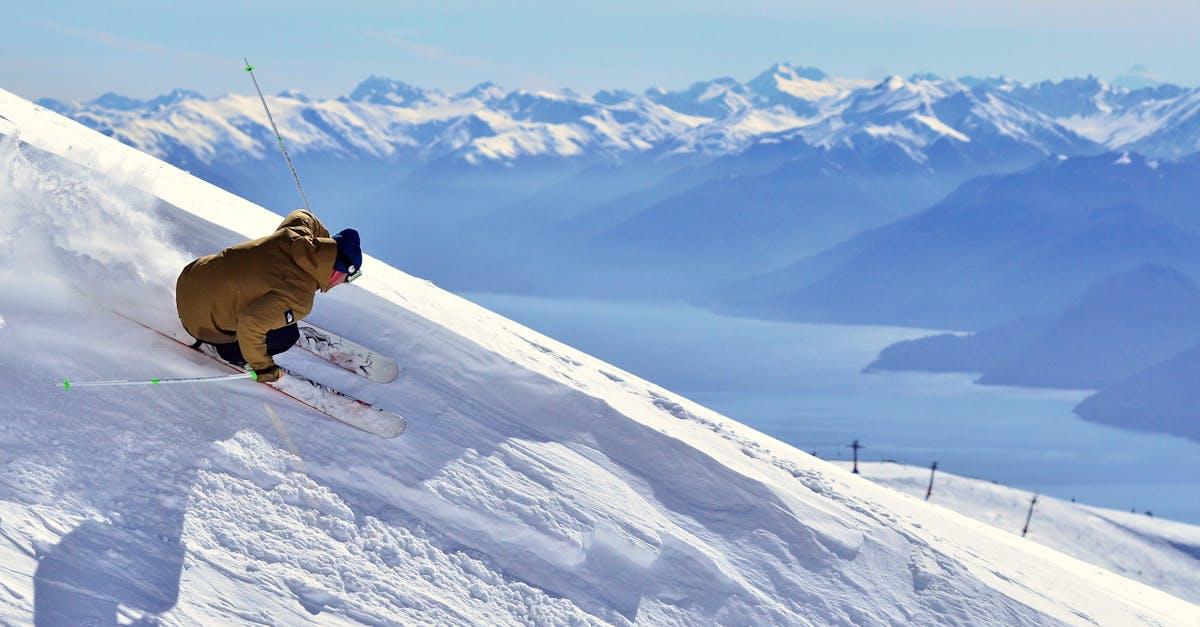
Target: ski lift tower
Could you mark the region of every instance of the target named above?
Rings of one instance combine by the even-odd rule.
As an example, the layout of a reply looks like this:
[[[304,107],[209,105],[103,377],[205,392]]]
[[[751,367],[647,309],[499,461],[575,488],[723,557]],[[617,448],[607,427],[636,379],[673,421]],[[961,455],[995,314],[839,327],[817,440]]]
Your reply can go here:
[[[864,447],[857,439],[847,446],[853,450],[853,461],[852,474],[859,474],[858,463],[858,451]]]

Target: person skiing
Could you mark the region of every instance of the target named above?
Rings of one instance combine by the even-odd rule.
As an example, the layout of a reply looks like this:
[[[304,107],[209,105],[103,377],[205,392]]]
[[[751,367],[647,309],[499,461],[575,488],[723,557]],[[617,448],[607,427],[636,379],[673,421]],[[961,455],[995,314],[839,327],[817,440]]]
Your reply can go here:
[[[343,283],[349,283],[361,276],[362,258],[359,235],[354,229],[345,229],[331,237],[325,226],[307,210],[296,210],[289,214],[272,234],[227,248],[219,253],[199,258],[184,267],[177,281],[176,296],[179,318],[185,330],[196,340],[195,349],[204,343],[213,345],[221,357],[232,364],[252,368],[259,382],[275,382],[284,374],[271,357],[290,349],[299,339],[298,322],[311,312],[316,291],[325,292]]]

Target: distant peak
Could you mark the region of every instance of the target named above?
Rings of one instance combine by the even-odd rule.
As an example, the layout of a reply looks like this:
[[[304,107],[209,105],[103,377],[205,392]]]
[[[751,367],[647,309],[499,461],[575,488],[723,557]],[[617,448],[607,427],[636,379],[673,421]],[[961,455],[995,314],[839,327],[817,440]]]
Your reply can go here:
[[[758,75],[748,83],[752,86],[763,86],[776,83],[779,79],[788,80],[806,79],[816,81],[821,81],[827,79],[828,75],[818,68],[805,66],[797,66],[784,62],[777,62],[766,70]]]
[[[495,83],[491,81],[485,81],[474,86],[459,96],[463,98],[471,98],[486,101],[502,98],[505,94],[505,90]]]
[[[824,72],[816,67],[808,66],[799,66],[784,62],[778,62],[767,71],[775,74],[779,74],[795,78],[805,78],[811,80],[825,80],[829,76]]]
[[[206,100],[203,95],[195,91],[183,88],[175,88],[165,96],[181,99],[191,99]]]
[[[200,93],[190,90],[180,88],[176,88],[166,94],[159,96],[144,103],[147,108],[156,109],[189,100],[198,100],[203,101],[207,99]]]
[[[1119,87],[1134,90],[1151,87],[1155,87],[1164,83],[1164,81],[1154,74],[1143,64],[1136,64],[1125,72],[1114,78],[1113,85]]]
[[[735,78],[728,76],[722,76],[710,80],[697,82],[692,85],[697,86],[718,85],[726,87],[740,87],[741,83]]]
[[[152,111],[181,102],[191,100],[207,100],[204,96],[197,92],[181,88],[176,88],[169,92],[149,100],[143,100],[129,97],[113,92],[107,92],[96,98],[85,103],[89,106],[116,111],[132,111],[144,109]]]
[[[359,102],[398,106],[407,106],[426,99],[425,90],[394,79],[372,75],[359,83],[349,95],[349,100]]]
[[[821,70],[811,67],[797,67],[787,63],[777,63],[747,83],[746,87],[755,95],[760,102],[772,105],[782,105],[810,115],[815,102],[838,94],[838,89],[825,79],[829,77]]]
[[[100,96],[87,102],[86,104],[101,108],[113,110],[128,111],[140,108],[146,103],[141,100],[121,95],[114,92],[106,92]]]
[[[288,89],[278,92],[277,97],[297,100],[303,102],[311,102],[310,98],[298,90],[296,89]]]
[[[611,105],[627,101],[637,96],[634,93],[623,89],[616,89],[614,90],[601,90],[596,92],[593,96],[593,100],[602,104]]]

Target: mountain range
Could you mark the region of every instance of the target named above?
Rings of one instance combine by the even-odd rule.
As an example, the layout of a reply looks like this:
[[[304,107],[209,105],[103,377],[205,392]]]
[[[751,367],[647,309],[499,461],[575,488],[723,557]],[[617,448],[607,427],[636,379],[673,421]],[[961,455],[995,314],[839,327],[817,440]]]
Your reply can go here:
[[[1200,223],[1193,206],[1200,189],[1200,158],[1161,163],[1132,153],[1106,153],[1092,156],[1051,158],[1016,173],[974,178],[926,210],[883,227],[869,231],[777,271],[733,284],[708,300],[716,307],[765,317],[976,330],[1055,310],[1102,280],[1149,263],[1173,267],[1194,280],[1200,277]]]
[[[1026,84],[1002,78],[942,78],[928,74],[872,80],[832,77],[815,68],[779,63],[746,81],[723,76],[676,90],[528,91],[484,83],[455,94],[372,75],[343,97],[320,99],[289,90],[267,98],[315,206],[342,220],[371,224],[380,256],[453,288],[536,293],[678,298],[716,284],[782,267],[859,233],[918,212],[975,176],[1011,172],[1059,155],[1076,156],[1130,149],[1157,160],[1190,154],[1200,146],[1200,97],[1195,89],[1164,85],[1131,90],[1090,78]],[[283,211],[298,202],[257,96],[232,94],[210,99],[182,89],[146,101],[110,94],[85,102],[38,101],[43,105],[236,193]]]
[[[289,89],[269,98],[284,136],[297,152],[429,162],[444,159],[469,163],[514,162],[537,157],[625,161],[638,154],[723,156],[795,136],[819,147],[895,145],[917,162],[937,161],[945,147],[973,145],[971,151],[999,150],[993,141],[1043,153],[1071,153],[1092,142],[1110,149],[1133,149],[1153,157],[1177,157],[1200,150],[1200,96],[1198,90],[1166,84],[1134,90],[1108,85],[1093,77],[1026,84],[1003,78],[942,78],[929,74],[871,80],[832,77],[817,69],[778,63],[744,83],[728,76],[699,82],[677,91],[654,87],[639,94],[622,90],[602,90],[589,96],[567,89],[548,91],[509,90],[488,82],[455,94],[371,75],[345,96],[320,100]],[[261,137],[266,121],[256,97],[231,94],[209,100],[194,91],[178,89],[156,98],[141,100],[110,93],[82,103],[41,98],[38,103],[130,144],[164,154],[185,147],[202,164],[232,157],[273,157],[273,137]]]

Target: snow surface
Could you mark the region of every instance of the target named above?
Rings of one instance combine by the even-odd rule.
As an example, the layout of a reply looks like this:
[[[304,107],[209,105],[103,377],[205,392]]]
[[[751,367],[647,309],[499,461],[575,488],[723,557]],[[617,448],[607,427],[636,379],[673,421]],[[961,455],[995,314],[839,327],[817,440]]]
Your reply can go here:
[[[206,359],[105,309],[161,325],[176,324],[171,291],[178,268],[189,258],[271,230],[280,217],[19,97],[0,90],[0,113],[26,145],[0,144],[0,364],[0,443],[0,622],[74,624],[152,621],[164,623],[675,624],[1200,624],[1200,607],[1032,542],[873,484],[368,257],[360,282],[319,297],[312,321],[397,356],[405,371],[392,385],[375,385],[303,355],[285,355],[279,361],[407,415],[410,430],[398,440],[381,440],[323,418],[249,380],[214,385],[62,390],[54,381],[72,379],[223,374]]]
[[[1101,567],[1166,591],[1192,602],[1200,602],[1200,526],[1155,518],[1145,514],[1119,511],[1039,495],[1027,538]],[[938,469],[930,502],[1015,534],[1023,528],[1033,493],[986,481],[955,475]],[[862,477],[915,497],[924,498],[930,477],[930,469],[887,462],[859,462]],[[839,466],[849,470],[850,462],[838,462]]]

